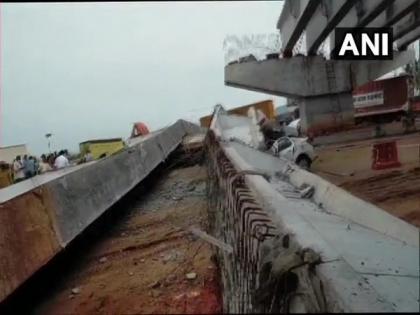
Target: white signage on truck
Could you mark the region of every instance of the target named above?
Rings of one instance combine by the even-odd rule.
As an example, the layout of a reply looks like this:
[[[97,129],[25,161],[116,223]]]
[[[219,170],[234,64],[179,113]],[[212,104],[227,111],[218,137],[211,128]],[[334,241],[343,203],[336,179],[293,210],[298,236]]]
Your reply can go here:
[[[363,94],[354,95],[353,98],[354,107],[356,108],[360,108],[379,105],[383,105],[384,103],[384,98],[383,91],[374,91],[376,92],[372,92]]]

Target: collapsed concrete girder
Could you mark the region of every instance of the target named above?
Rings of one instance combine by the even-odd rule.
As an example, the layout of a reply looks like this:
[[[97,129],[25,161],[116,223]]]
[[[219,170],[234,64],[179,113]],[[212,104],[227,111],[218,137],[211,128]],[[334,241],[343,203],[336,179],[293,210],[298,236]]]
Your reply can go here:
[[[355,63],[348,61],[342,61],[326,60],[322,57],[318,56],[312,57],[305,57],[301,56],[285,59],[286,58],[230,64],[225,67],[225,84],[229,86],[242,88],[250,90],[262,92],[275,95],[295,98],[319,96],[340,93],[351,92],[353,88],[375,79],[395,69],[408,63],[414,59],[414,51],[407,51],[394,54],[394,60],[386,61],[362,61]],[[335,82],[334,86],[328,83],[333,79]],[[333,67],[333,74],[328,70]]]
[[[250,313],[361,312],[389,312],[414,311],[418,309],[419,280],[418,233],[417,228],[356,197],[312,173],[303,170],[288,161],[254,149],[245,144],[250,130],[250,119],[239,120],[221,110],[216,110],[206,140],[208,175],[208,192],[210,231],[215,237],[231,245],[233,249],[233,255],[217,248],[217,256],[221,272],[225,313]],[[314,188],[311,199],[305,199],[293,194],[305,186]],[[231,137],[232,133],[239,136],[236,140]]]
[[[100,160],[40,175],[0,190],[0,303],[32,275],[65,248],[93,222],[145,178],[177,148],[185,135],[200,131],[199,127],[180,119],[175,124],[145,136],[137,138],[127,148],[116,154]]]

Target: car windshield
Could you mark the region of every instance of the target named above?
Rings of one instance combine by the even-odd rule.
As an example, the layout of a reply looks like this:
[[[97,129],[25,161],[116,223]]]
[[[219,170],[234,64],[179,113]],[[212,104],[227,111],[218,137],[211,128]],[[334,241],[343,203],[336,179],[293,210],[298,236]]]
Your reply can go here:
[[[291,141],[287,138],[282,138],[278,140],[277,141],[277,151],[279,152],[287,148],[291,145]]]

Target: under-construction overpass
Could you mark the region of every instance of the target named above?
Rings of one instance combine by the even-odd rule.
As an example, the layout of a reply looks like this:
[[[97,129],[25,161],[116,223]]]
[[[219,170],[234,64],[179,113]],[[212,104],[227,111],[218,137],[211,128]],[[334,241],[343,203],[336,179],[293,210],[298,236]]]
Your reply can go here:
[[[318,0],[286,0],[276,27],[280,30],[282,45],[278,58],[271,57],[261,61],[232,62],[225,67],[225,85],[282,96],[299,99],[303,130],[315,133],[321,129],[335,128],[353,124],[353,105],[351,92],[353,88],[375,79],[414,60],[414,51],[406,48],[420,37],[420,0],[371,0],[367,1],[353,0],[322,1]],[[394,45],[394,60],[357,61],[329,60],[320,54],[320,47],[328,56],[334,49],[334,30],[338,27],[391,27],[393,31]],[[306,56],[302,56],[301,46],[306,47]]]

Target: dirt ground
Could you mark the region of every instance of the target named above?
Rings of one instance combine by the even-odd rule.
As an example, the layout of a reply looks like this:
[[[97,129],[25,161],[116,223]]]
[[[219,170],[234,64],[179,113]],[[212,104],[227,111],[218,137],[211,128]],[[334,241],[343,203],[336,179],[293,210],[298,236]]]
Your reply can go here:
[[[418,132],[413,134],[401,135],[377,139],[369,139],[344,143],[321,146],[316,148],[319,159],[314,163],[313,172],[358,197],[374,204],[392,214],[420,228],[420,174],[419,159],[415,162],[417,151],[407,151],[407,147],[416,146],[420,143],[420,136]],[[400,152],[400,158],[406,158],[403,166],[395,169],[371,170],[372,161],[371,157],[372,153],[371,144],[386,141],[398,141],[398,145],[406,150]]]
[[[325,177],[330,181],[362,199],[372,203],[385,210],[391,214],[400,218],[420,228],[420,167],[413,168],[381,171],[375,174],[367,172],[362,176],[356,177],[347,176],[344,178],[329,176],[323,174],[318,175]]]
[[[205,231],[207,223],[205,185],[206,175],[204,167],[194,166],[185,168],[179,168],[162,174],[154,188],[134,204],[122,222],[118,222],[107,231],[109,235],[101,240],[90,250],[79,257],[79,263],[69,272],[63,275],[56,290],[36,307],[33,314],[121,314],[150,313],[154,314],[177,313],[220,313],[222,306],[217,267],[214,262],[211,245],[189,233],[186,229],[195,226]]]

